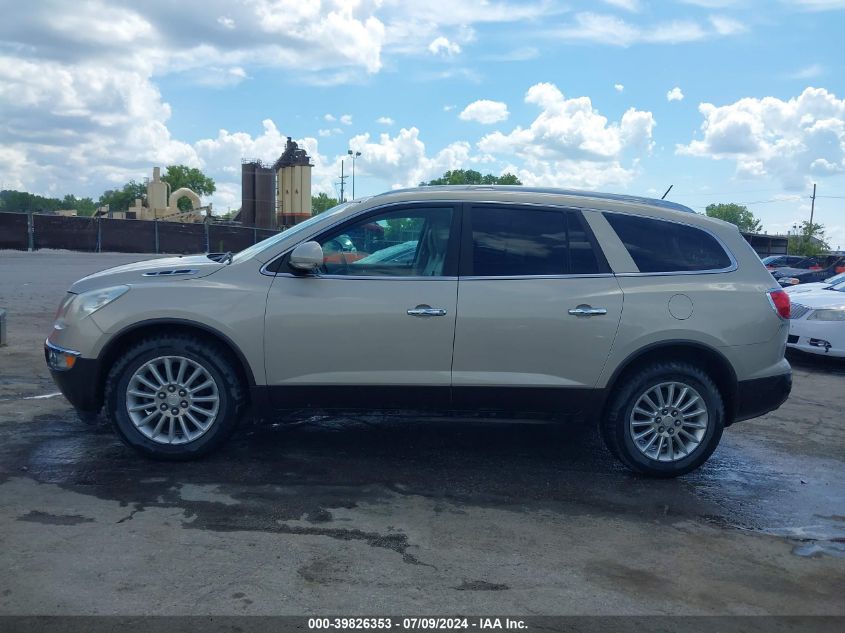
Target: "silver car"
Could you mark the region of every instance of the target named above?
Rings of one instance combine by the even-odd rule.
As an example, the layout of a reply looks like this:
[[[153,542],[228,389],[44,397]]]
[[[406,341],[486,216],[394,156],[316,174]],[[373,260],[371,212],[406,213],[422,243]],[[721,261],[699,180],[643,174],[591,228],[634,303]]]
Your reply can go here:
[[[518,187],[460,186],[401,190],[342,204],[219,262],[202,256],[150,260],[110,269],[77,281],[62,302],[46,345],[47,363],[63,394],[83,413],[104,410],[124,442],[151,458],[182,459],[204,455],[225,441],[246,411],[264,418],[301,408],[333,409],[539,412],[559,420],[585,419],[600,426],[608,448],[631,470],[655,476],[681,475],[701,465],[715,449],[725,426],[777,409],[791,392],[791,371],[785,356],[790,301],[733,225],[700,215],[672,202],[616,195]]]

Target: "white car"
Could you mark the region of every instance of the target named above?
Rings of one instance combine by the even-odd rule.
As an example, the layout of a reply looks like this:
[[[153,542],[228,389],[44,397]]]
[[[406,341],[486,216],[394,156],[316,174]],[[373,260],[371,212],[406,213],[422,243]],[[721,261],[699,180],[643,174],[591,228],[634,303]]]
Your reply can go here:
[[[786,287],[785,291],[791,296],[804,293],[828,288],[845,280],[845,273],[841,273],[825,279],[823,282],[817,282],[797,285]]]
[[[813,291],[803,293],[791,304],[790,332],[787,343],[788,347],[810,353],[845,358],[845,279],[836,284]]]

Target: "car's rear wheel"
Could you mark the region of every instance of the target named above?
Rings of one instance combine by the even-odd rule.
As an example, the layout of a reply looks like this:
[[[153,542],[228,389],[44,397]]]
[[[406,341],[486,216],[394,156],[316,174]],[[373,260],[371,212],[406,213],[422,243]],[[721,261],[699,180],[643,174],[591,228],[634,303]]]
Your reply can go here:
[[[172,336],[164,335],[143,340],[132,347],[113,366],[107,379],[106,396],[106,411],[121,438],[131,447],[151,458],[178,460],[196,458],[212,451],[228,438],[238,421],[244,401],[244,388],[232,363],[223,349],[214,343],[190,336]]]
[[[692,471],[706,461],[718,445],[724,427],[724,406],[721,394],[711,378],[701,369],[685,362],[662,362],[647,366],[628,375],[614,392],[602,425],[602,432],[606,444],[613,454],[634,471],[651,476],[664,477],[678,476]]]

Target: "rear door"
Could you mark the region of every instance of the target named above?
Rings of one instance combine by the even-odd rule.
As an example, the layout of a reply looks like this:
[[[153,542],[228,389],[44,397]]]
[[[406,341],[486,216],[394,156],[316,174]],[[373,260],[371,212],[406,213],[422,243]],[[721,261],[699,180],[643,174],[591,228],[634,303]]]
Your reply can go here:
[[[580,212],[572,209],[487,203],[466,205],[464,220],[452,378],[454,403],[458,407],[511,407],[529,410],[552,408],[562,412],[580,410],[585,395],[594,388],[608,356],[621,317],[623,298],[618,284]]]

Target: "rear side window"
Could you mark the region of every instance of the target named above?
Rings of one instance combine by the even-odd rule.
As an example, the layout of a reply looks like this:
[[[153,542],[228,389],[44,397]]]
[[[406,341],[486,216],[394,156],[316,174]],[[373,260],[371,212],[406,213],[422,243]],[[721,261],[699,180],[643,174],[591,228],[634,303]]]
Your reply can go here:
[[[471,276],[522,276],[602,273],[601,265],[580,216],[576,212],[557,209],[530,209],[514,207],[474,207],[471,212],[472,233]]]
[[[645,273],[720,270],[731,266],[731,259],[717,240],[707,232],[690,226],[671,222],[616,213],[604,213],[606,218],[623,243],[641,272]]]

